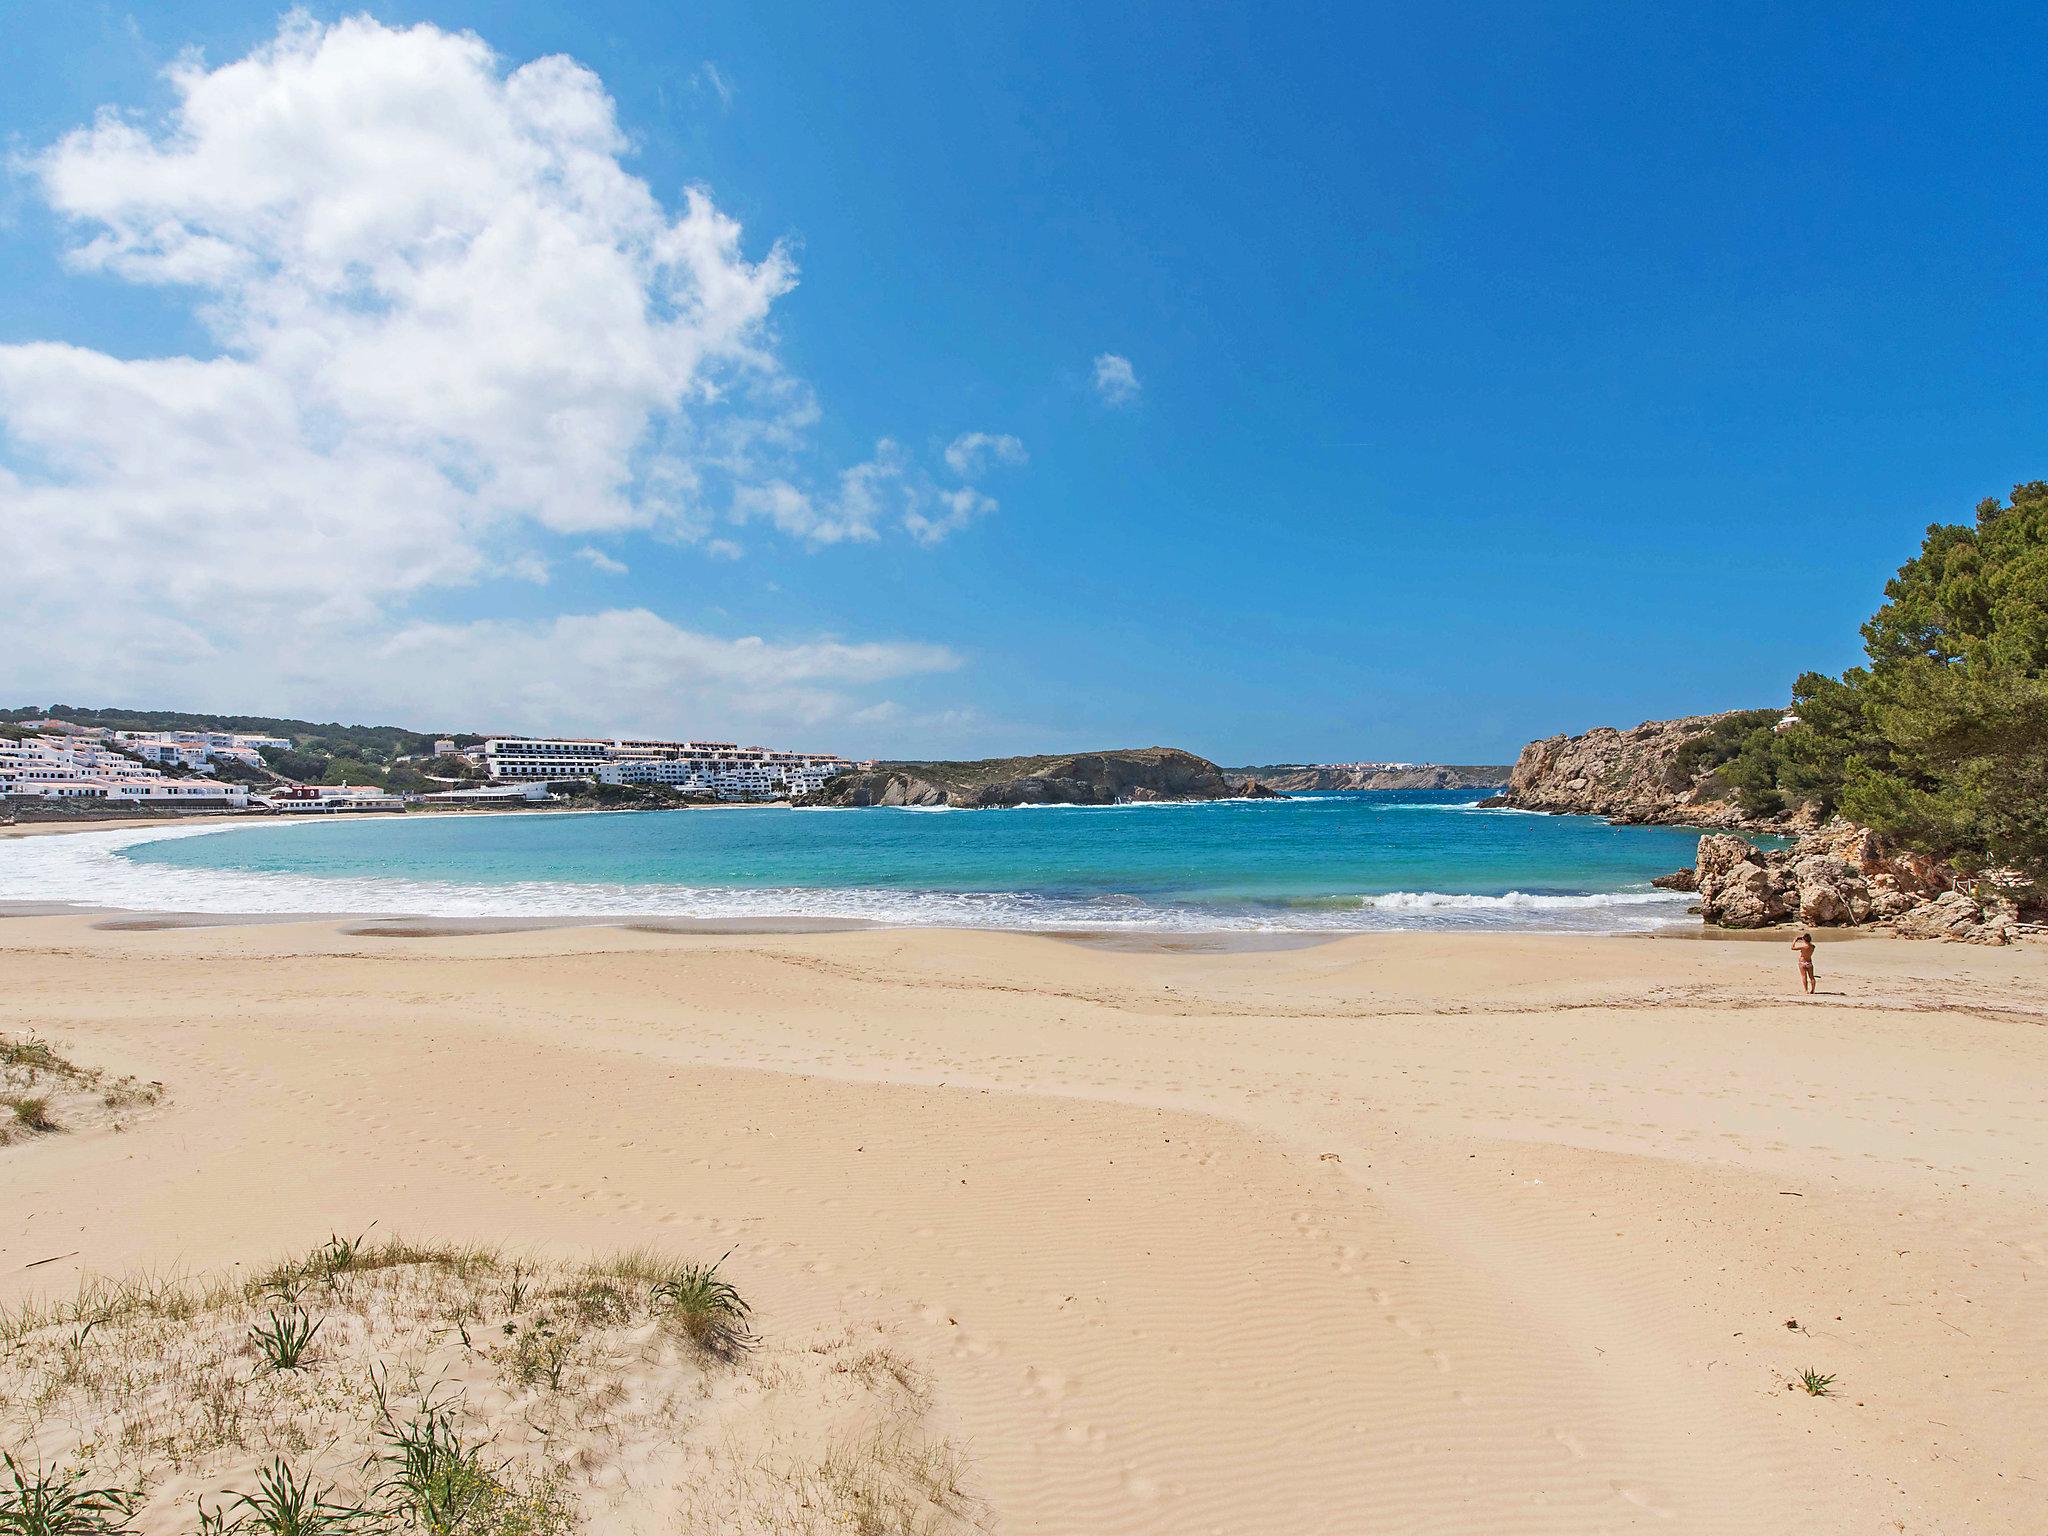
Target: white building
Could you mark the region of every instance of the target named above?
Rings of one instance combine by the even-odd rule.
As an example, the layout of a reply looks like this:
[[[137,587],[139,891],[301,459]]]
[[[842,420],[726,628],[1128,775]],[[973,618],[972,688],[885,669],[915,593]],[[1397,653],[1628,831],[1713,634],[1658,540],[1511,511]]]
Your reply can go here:
[[[0,743],[0,794],[68,799],[98,799],[168,804],[184,808],[243,808],[249,801],[244,786],[172,776],[74,736],[43,736],[21,741]]]
[[[428,793],[412,797],[420,802],[430,804],[520,804],[545,802],[553,798],[544,783],[525,783],[497,786],[483,786]]]
[[[264,767],[261,748],[288,750],[292,744],[285,738],[210,730],[175,730],[158,732],[134,731],[113,732],[113,739],[125,749],[152,762],[172,764],[204,773],[217,758],[232,758],[251,767]]]
[[[150,737],[124,733],[118,737],[124,749],[152,764],[173,766],[198,771],[209,771],[214,749],[202,741],[188,741],[165,737]]]
[[[608,784],[661,785],[727,800],[760,800],[811,797],[832,775],[853,770],[857,764],[832,754],[792,752],[720,742],[617,739],[492,738],[485,743],[485,763],[492,778],[505,781],[586,779]]]
[[[292,785],[260,796],[257,803],[276,811],[330,813],[384,811],[404,811],[405,799],[373,786]]]

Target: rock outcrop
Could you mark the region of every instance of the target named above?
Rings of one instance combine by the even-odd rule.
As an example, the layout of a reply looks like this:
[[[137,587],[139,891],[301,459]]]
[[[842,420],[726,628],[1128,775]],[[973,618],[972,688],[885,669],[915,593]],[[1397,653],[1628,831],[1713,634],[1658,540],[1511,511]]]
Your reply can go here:
[[[1178,749],[1155,747],[1078,754],[959,762],[888,763],[828,780],[813,804],[844,807],[891,806],[981,808],[1042,804],[1101,805],[1153,801],[1185,801],[1278,797],[1275,791],[1256,781],[1232,783],[1215,763]]]
[[[1876,924],[1904,937],[1943,938],[2002,945],[2018,935],[2021,915],[2013,902],[2001,896],[1982,897],[1960,888],[1957,873],[1936,861],[1911,853],[1888,854],[1873,831],[1837,820],[1783,849],[1763,849],[1739,836],[1715,833],[1701,838],[1692,877],[1705,921],[1728,928],[1755,928],[1781,923],[1812,927]]]
[[[1727,797],[1711,769],[1686,749],[1719,723],[1742,711],[1642,723],[1629,731],[1603,727],[1577,736],[1561,735],[1528,744],[1511,769],[1506,792],[1491,803],[1550,813],[1598,815],[1618,822],[1770,830],[1796,829],[1811,822],[1797,817],[1771,822],[1747,815]]]
[[[1465,765],[1419,764],[1407,765],[1339,764],[1331,765],[1277,765],[1224,770],[1234,780],[1251,780],[1287,793],[1303,793],[1362,790],[1441,790],[1494,789],[1508,784],[1510,769],[1507,765]]]

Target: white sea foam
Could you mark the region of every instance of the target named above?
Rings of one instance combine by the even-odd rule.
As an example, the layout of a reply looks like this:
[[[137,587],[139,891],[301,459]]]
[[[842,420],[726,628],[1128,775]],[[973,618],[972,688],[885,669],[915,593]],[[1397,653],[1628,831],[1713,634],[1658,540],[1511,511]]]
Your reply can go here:
[[[321,876],[152,864],[121,857],[122,850],[144,842],[235,834],[239,827],[201,826],[86,832],[0,842],[0,900],[63,903],[120,910],[239,914],[413,915],[451,917],[680,917],[721,918],[824,917],[897,925],[1029,929],[1116,928],[1180,931],[1343,931],[1449,927],[1511,930],[1642,931],[1684,922],[1687,896],[1655,891],[1580,894],[1396,892],[1329,898],[1298,906],[1164,904],[1126,893],[1087,897],[1018,892],[913,891],[871,888],[731,888],[657,884],[514,881],[488,885],[391,877]]]
[[[1689,904],[1690,896],[1659,891],[1574,894],[1547,894],[1512,891],[1498,895],[1427,892],[1394,892],[1360,897],[1363,904],[1383,910],[1439,911],[1444,910],[1497,911],[1511,910],[1540,911],[1593,910],[1616,907],[1653,907]]]

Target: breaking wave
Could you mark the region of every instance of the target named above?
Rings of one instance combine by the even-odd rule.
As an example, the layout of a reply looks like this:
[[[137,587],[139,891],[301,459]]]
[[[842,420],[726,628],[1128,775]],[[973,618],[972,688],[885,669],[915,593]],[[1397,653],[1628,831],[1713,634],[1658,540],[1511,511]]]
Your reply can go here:
[[[893,926],[937,926],[1033,930],[1126,929],[1196,932],[1222,930],[1335,932],[1418,929],[1609,932],[1646,931],[1685,923],[1690,897],[1658,891],[1486,894],[1410,891],[1265,899],[1173,900],[1121,893],[885,889],[859,886],[757,887],[535,880],[483,883],[347,874],[329,876],[143,862],[123,856],[126,848],[171,839],[237,835],[239,827],[203,826],[70,833],[0,842],[0,901],[63,903],[94,909],[239,915],[603,918],[670,917],[724,919],[829,918]]]

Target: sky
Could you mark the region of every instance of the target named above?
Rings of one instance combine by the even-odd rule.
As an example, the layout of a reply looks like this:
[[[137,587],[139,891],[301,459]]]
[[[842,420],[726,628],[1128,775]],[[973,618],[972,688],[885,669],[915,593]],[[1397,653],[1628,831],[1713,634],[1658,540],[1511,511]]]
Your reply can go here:
[[[0,560],[8,593],[0,701],[274,713],[450,730],[663,734],[910,758],[1171,743],[1223,761],[1505,760],[1536,736],[1786,700],[1794,675],[1854,664],[1860,625],[1927,525],[2044,475],[2043,127],[2023,89],[2048,57],[2042,12],[1991,6],[821,6],[504,1],[351,7],[80,0],[0,6]]]

